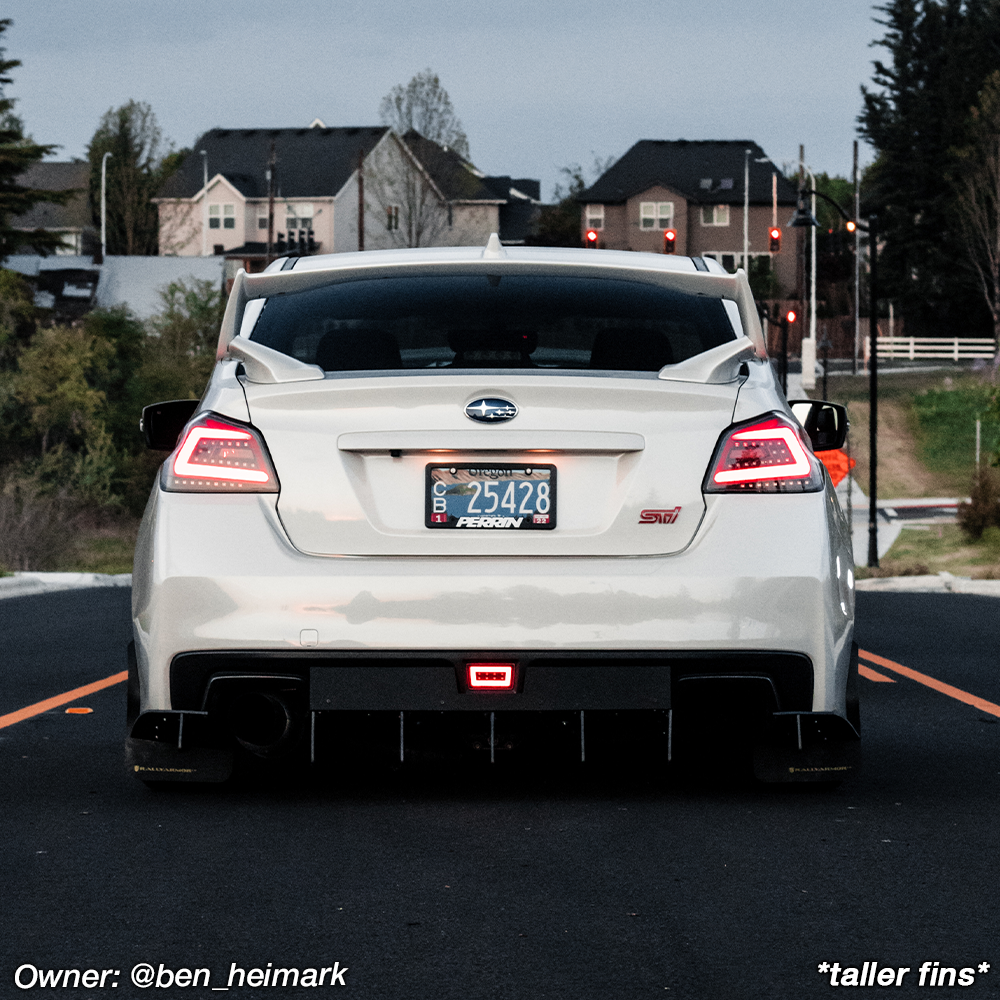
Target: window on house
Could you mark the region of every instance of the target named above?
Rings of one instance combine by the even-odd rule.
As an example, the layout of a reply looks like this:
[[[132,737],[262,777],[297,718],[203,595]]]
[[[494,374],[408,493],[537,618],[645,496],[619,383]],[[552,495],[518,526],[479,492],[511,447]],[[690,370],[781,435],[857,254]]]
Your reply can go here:
[[[587,206],[587,229],[603,230],[604,222],[604,204],[592,204]]]
[[[702,208],[702,226],[728,226],[730,221],[729,205],[704,205]]]
[[[674,208],[674,202],[642,202],[640,206],[640,228],[649,230],[670,228],[673,224]]]
[[[235,229],[235,205],[231,204],[225,204],[223,205],[215,204],[209,206],[209,228],[216,229],[222,228],[229,229]]]
[[[286,204],[286,212],[285,227],[290,231],[295,231],[299,229],[306,230],[313,228],[313,221],[314,209],[312,204],[306,203]]]
[[[390,205],[386,207],[387,215],[387,229],[390,231],[397,231],[399,228],[399,205]]]
[[[258,230],[264,230],[268,229],[268,216],[258,216]]]

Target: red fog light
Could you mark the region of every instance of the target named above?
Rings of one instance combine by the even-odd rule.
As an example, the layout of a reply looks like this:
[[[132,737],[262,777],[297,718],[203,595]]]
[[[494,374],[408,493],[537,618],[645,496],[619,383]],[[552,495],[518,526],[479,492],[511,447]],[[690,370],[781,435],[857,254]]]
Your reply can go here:
[[[468,667],[468,685],[470,689],[512,690],[514,681],[514,663],[470,663]]]

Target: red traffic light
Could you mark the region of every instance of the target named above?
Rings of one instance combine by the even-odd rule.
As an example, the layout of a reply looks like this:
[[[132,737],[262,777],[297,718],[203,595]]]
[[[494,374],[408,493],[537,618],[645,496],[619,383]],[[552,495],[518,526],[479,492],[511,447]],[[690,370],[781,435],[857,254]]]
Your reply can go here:
[[[668,229],[664,231],[664,253],[668,254],[672,254],[675,252],[677,235],[676,231],[672,229]]]
[[[793,310],[789,310],[786,315],[786,320],[788,324],[793,324],[797,318],[797,313]]]
[[[781,232],[778,227],[771,227],[769,231],[769,246],[770,252],[775,253],[780,252]]]
[[[585,238],[587,247],[596,248],[598,244],[598,234],[596,230],[591,229],[586,232]]]

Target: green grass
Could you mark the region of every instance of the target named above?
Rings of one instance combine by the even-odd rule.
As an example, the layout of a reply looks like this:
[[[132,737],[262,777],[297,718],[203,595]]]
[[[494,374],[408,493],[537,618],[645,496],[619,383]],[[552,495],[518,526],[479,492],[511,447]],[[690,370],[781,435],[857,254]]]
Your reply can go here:
[[[138,522],[130,522],[116,527],[104,527],[81,531],[72,550],[57,567],[58,572],[87,572],[107,574],[131,573]]]
[[[983,382],[963,380],[949,388],[933,388],[915,395],[912,406],[916,420],[919,456],[926,466],[932,471],[952,476],[968,475],[975,463],[975,426],[977,418],[981,419],[981,454],[987,461],[997,453],[1000,426],[990,407],[991,400],[995,393],[994,387]]]
[[[1000,579],[1000,532],[990,532],[980,541],[971,541],[957,524],[927,525],[925,530],[905,527],[896,541],[880,562],[880,567],[876,572],[860,566],[855,570],[859,578],[871,576],[902,576],[935,574],[944,571],[954,575],[984,579]]]

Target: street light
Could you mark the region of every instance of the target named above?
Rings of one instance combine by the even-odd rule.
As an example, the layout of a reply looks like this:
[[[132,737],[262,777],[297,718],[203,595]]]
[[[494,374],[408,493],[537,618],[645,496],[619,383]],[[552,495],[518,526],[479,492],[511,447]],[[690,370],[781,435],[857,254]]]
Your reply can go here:
[[[749,276],[750,272],[749,267],[749,165],[752,149],[746,148],[745,153],[744,187],[743,228],[743,266]],[[754,163],[765,163],[770,162],[769,157],[754,158]]]
[[[877,446],[878,396],[877,303],[878,299],[877,276],[877,214],[869,215],[867,226],[858,220],[851,218],[837,202],[823,193],[814,189],[808,190],[803,187],[800,191],[796,210],[788,223],[790,228],[815,227],[819,225],[814,215],[805,206],[805,196],[808,194],[822,198],[834,207],[848,224],[853,223],[857,230],[867,231],[869,239],[870,281],[870,339],[871,345],[869,375],[870,418],[869,423],[870,450],[869,487],[869,527],[868,568],[878,568],[879,562],[877,540]]]
[[[102,265],[106,256],[106,164],[108,159],[113,156],[111,152],[105,152],[102,158],[101,181],[101,245]]]

